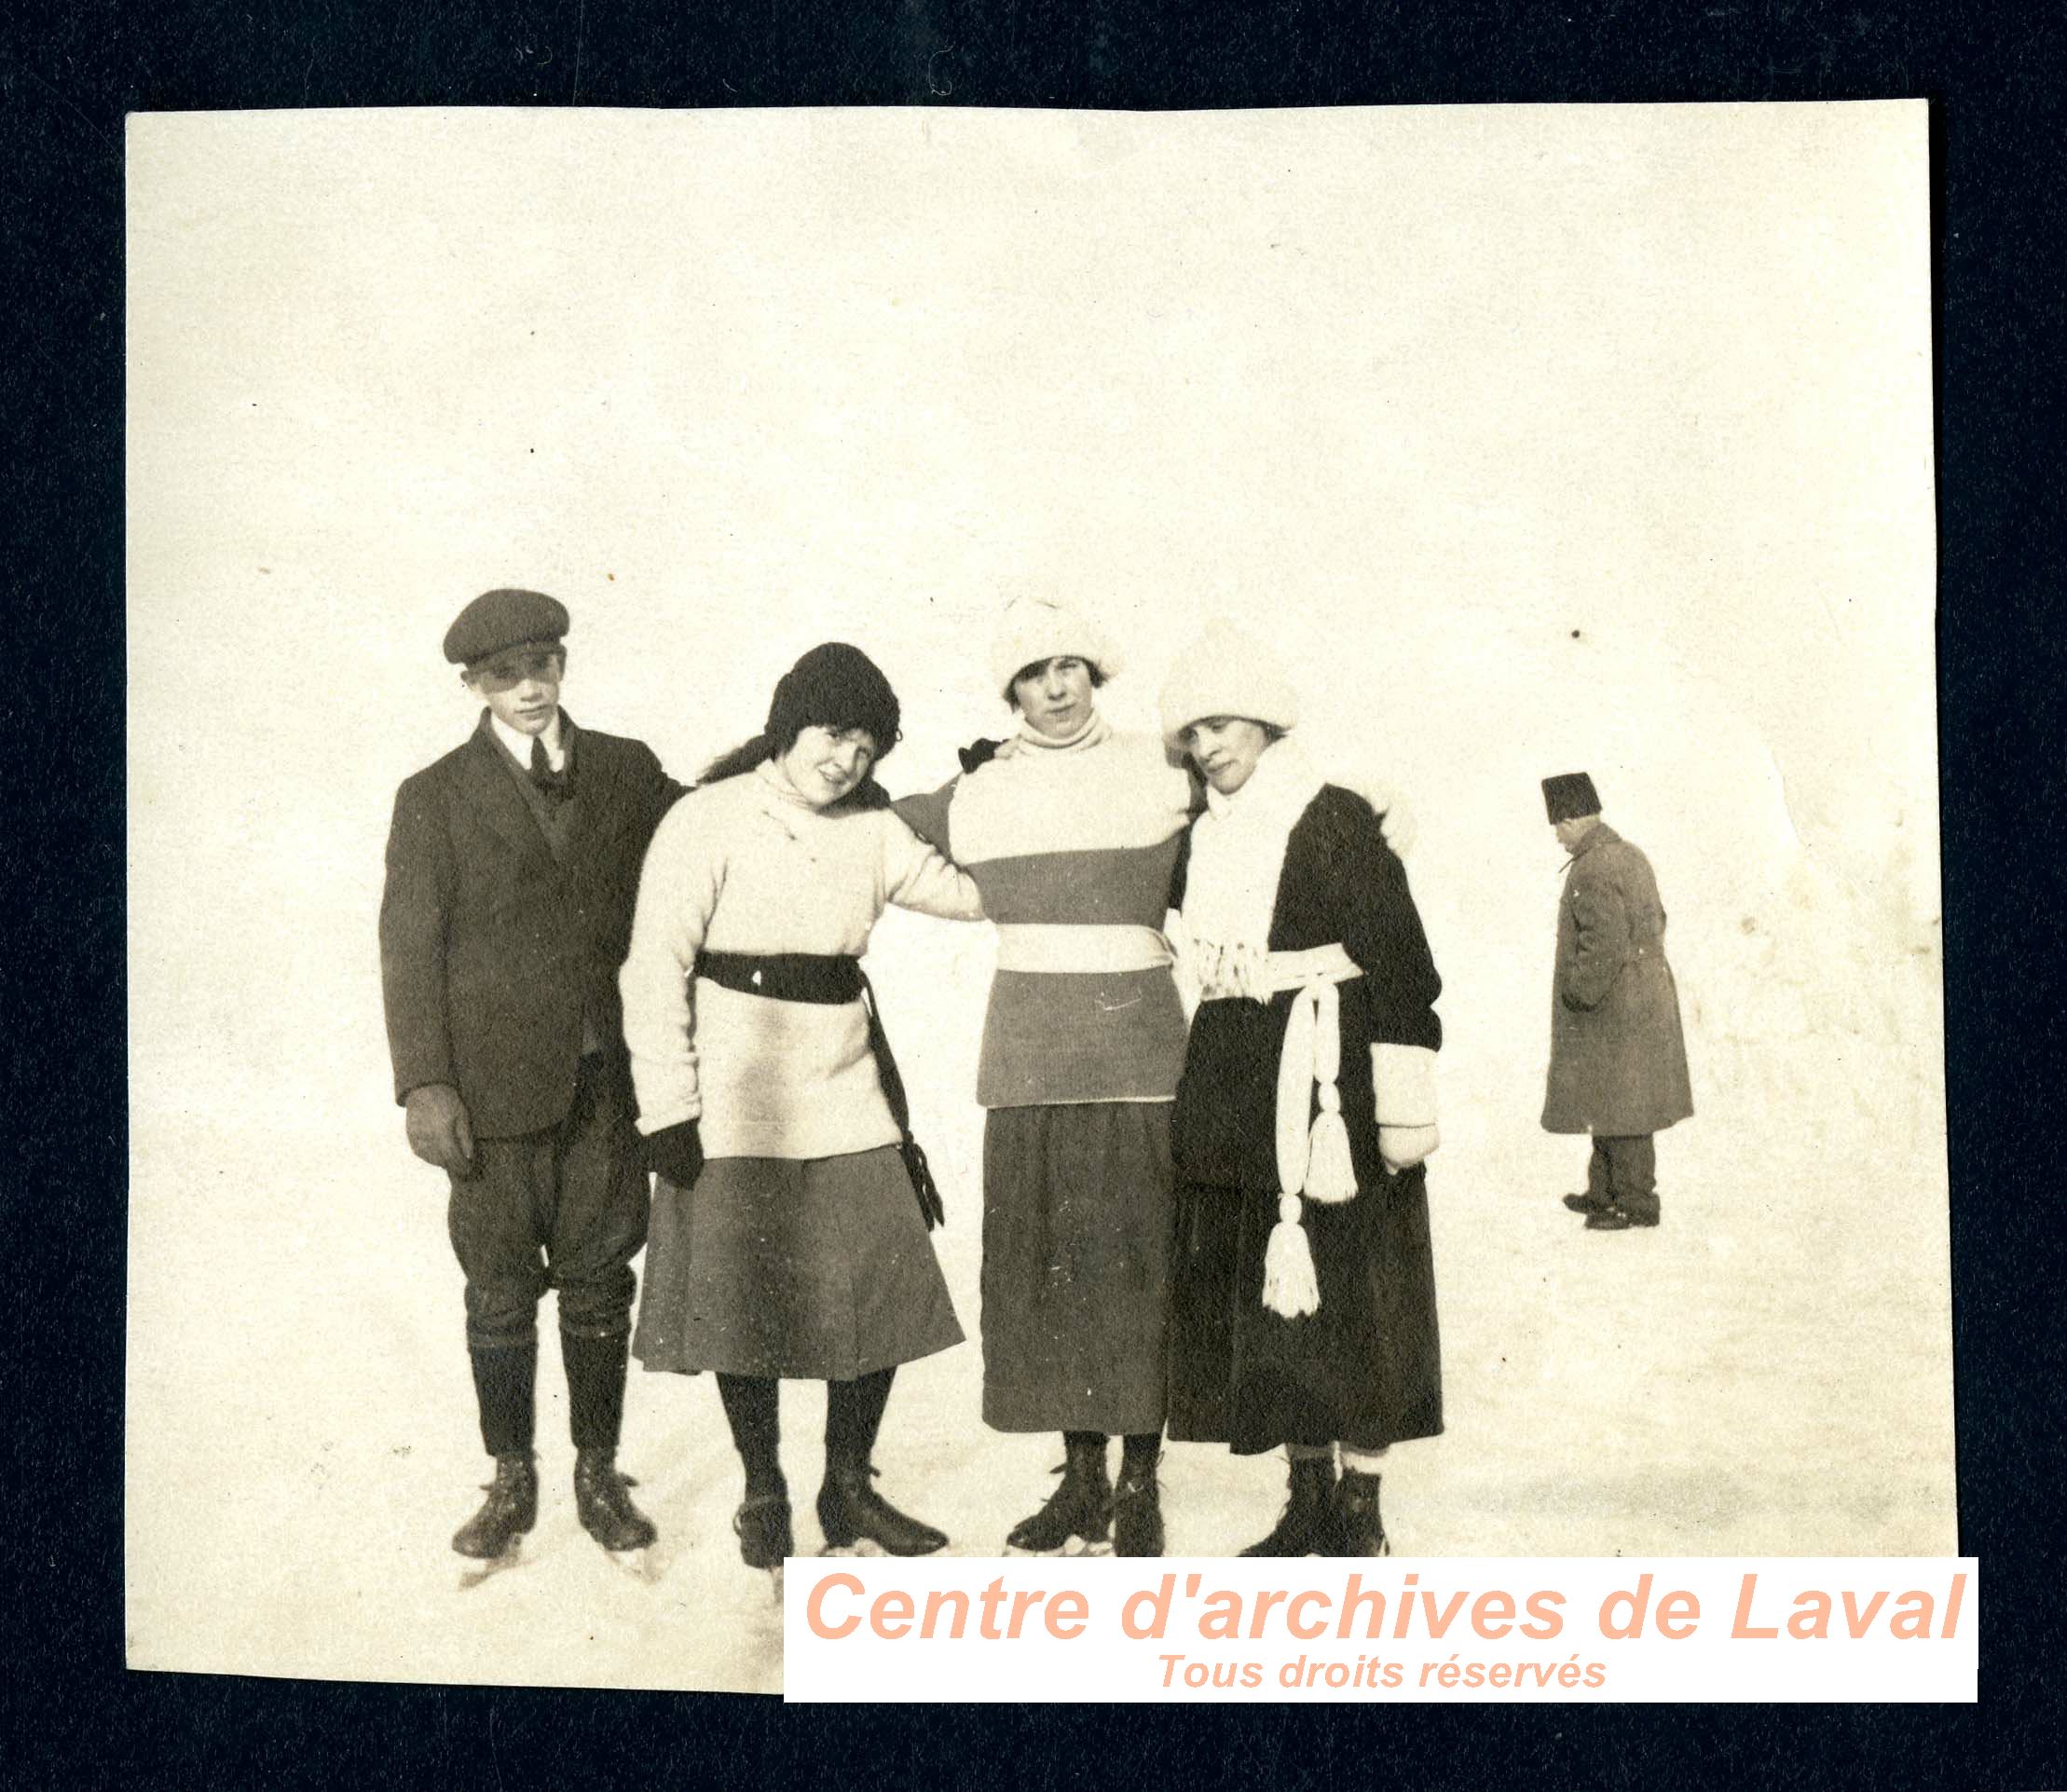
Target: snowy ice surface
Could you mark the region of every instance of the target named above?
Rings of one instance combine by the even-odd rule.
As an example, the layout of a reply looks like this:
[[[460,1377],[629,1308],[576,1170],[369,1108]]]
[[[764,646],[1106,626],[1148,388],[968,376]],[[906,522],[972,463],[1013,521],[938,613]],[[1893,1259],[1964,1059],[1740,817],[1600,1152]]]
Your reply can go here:
[[[1444,1145],[1430,1166],[1448,1432],[1394,1451],[1386,1478],[1386,1518],[1401,1554],[1947,1553],[1955,1547],[1943,1161],[1929,1134],[1935,1076],[1896,1029],[1936,1030],[1935,955],[1926,951],[1840,1005],[1783,984],[1746,1039],[1683,964],[1699,1115],[1659,1141],[1665,1223],[1658,1231],[1589,1236],[1556,1197],[1581,1185],[1586,1142],[1538,1131],[1541,1037],[1514,1042],[1539,1080],[1515,1082],[1452,1013]],[[633,1373],[623,1460],[662,1533],[644,1582],[615,1572],[575,1523],[552,1309],[541,1315],[541,1517],[518,1566],[465,1590],[448,1539],[484,1481],[439,1176],[409,1158],[373,1063],[363,1110],[334,1121],[287,1114],[262,1137],[201,1108],[155,1118],[136,1170],[129,1424],[130,1657],[132,1664],[322,1677],[778,1690],[779,1614],[765,1576],[741,1566],[729,1524],[740,1484],[712,1381]],[[875,967],[951,1211],[937,1243],[970,1342],[902,1372],[877,1457],[892,1498],[949,1530],[957,1553],[997,1554],[1006,1527],[1047,1493],[1056,1439],[992,1435],[979,1422],[978,1113],[965,1101],[988,937],[897,919],[884,925]],[[1162,1470],[1172,1553],[1228,1554],[1269,1527],[1281,1497],[1280,1464],[1173,1444]],[[801,1551],[814,1552],[822,1388],[785,1388],[785,1449]],[[1800,944],[1741,924],[1731,941],[1750,971],[1785,964]],[[924,1027],[920,990],[945,960],[942,1003],[965,1002],[962,1026]]]

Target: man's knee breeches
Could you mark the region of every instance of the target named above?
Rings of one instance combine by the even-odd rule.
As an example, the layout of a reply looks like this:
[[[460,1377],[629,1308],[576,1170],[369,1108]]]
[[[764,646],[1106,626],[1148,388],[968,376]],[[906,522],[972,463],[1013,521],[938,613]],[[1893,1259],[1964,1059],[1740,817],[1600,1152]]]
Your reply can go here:
[[[558,1289],[562,1330],[591,1338],[627,1334],[637,1280],[629,1264],[645,1241],[648,1204],[645,1176],[637,1162],[636,1137],[619,1104],[580,1099],[560,1127],[514,1138],[476,1140],[474,1175],[452,1181],[447,1230],[465,1278],[469,1347],[479,1348],[531,1344],[537,1337],[537,1305],[548,1287]]]

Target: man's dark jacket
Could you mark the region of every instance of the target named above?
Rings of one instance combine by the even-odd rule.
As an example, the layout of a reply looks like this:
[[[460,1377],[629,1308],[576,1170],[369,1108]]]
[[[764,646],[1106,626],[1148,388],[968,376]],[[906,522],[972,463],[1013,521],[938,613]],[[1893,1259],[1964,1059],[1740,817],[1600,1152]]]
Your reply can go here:
[[[379,929],[385,1004],[397,1100],[425,1083],[456,1085],[479,1136],[511,1136],[551,1128],[569,1111],[583,1046],[585,1013],[591,1039],[614,1057],[624,1053],[616,972],[625,956],[642,859],[658,822],[680,791],[642,742],[583,730],[571,731],[571,798],[562,814],[564,837],[556,853],[490,728],[487,712],[469,741],[402,784],[395,801]]]

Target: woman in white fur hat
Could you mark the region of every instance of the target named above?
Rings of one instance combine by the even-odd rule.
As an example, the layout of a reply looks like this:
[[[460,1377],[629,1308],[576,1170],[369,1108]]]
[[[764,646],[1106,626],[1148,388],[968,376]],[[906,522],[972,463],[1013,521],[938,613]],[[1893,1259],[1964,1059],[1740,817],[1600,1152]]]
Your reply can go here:
[[[1166,1333],[1171,1191],[1169,1115],[1184,1051],[1185,1022],[1163,930],[1183,832],[1198,801],[1191,779],[1155,735],[1116,732],[1097,711],[1096,691],[1120,664],[1102,631],[1066,606],[1026,599],[1008,606],[992,649],[992,682],[1020,719],[1013,738],[964,751],[964,774],[937,791],[896,805],[912,828],[973,876],[1000,939],[982,1044],[977,1096],[986,1113],[981,1297],[985,1423],[1002,1431],[1062,1433],[1062,1483],[1006,1540],[1013,1552],[1160,1555],[1164,1539],[1157,1476],[1166,1403]],[[1107,1454],[1114,1433],[1124,1439],[1116,1486]]]
[[[1320,777],[1289,736],[1298,718],[1297,697],[1273,654],[1259,642],[1220,624],[1182,657],[1161,694],[1165,734],[1197,764],[1210,789],[1183,865],[1181,952],[1200,993],[1172,1116],[1177,1227],[1171,1270],[1170,1437],[1228,1443],[1238,1456],[1286,1449],[1291,1496],[1277,1526],[1243,1554],[1360,1556],[1389,1553],[1378,1510],[1379,1465],[1389,1445],[1443,1429],[1435,1303],[1423,1160],[1437,1143],[1433,1072],[1440,980],[1402,866],[1365,800]]]

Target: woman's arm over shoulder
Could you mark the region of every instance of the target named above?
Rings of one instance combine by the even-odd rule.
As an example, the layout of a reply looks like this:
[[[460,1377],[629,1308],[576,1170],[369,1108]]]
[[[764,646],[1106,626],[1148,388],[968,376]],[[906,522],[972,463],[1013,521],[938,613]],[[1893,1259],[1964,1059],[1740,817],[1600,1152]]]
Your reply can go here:
[[[983,919],[981,896],[973,879],[920,835],[894,807],[870,817],[882,833],[883,889],[887,902],[940,918],[971,921]]]
[[[919,838],[945,853],[951,850],[949,841],[950,810],[961,779],[958,775],[933,791],[915,794],[892,800],[891,808]]]

